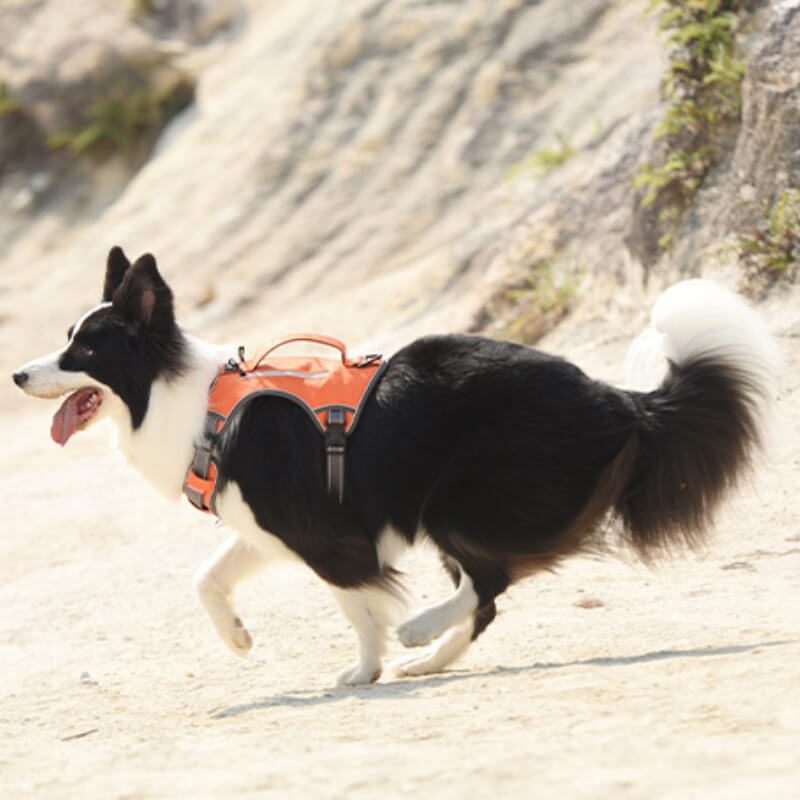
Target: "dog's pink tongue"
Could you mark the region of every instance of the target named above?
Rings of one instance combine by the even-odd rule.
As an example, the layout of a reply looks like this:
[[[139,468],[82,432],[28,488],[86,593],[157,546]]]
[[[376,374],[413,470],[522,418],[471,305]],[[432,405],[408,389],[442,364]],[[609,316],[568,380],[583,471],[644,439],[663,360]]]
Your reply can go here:
[[[54,441],[63,447],[77,428],[78,416],[77,404],[78,392],[70,395],[62,404],[54,416],[51,425],[51,436]]]

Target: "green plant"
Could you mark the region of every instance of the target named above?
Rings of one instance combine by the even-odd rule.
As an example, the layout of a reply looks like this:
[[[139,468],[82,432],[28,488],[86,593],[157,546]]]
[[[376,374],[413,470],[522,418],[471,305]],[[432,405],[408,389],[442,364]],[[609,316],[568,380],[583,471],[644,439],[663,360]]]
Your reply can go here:
[[[780,273],[786,273],[800,262],[800,188],[788,188],[782,190],[772,207],[765,201],[763,221],[750,232],[739,236],[737,242],[743,263],[752,271],[760,275]]]
[[[0,115],[2,115],[16,110],[21,107],[19,103],[9,91],[5,83],[0,79]]]
[[[191,97],[191,89],[180,84],[166,90],[147,85],[128,91],[120,87],[114,89],[108,95],[89,104],[83,113],[84,125],[76,129],[60,131],[49,136],[46,143],[51,148],[65,148],[76,156],[88,154],[101,158],[114,154],[132,157],[144,142],[150,141],[170,117],[186,105]]]
[[[139,20],[155,15],[159,10],[159,4],[154,0],[128,0],[129,17],[134,20]]]
[[[504,300],[512,306],[513,312],[504,333],[508,337],[530,343],[536,340],[567,313],[570,301],[577,289],[583,276],[583,269],[572,270],[570,276],[560,281],[556,280],[552,262],[548,259],[542,259],[535,262],[521,285],[504,291]]]
[[[674,241],[674,237],[684,209],[690,204],[692,197],[713,162],[714,148],[707,144],[693,152],[678,151],[670,153],[664,163],[653,166],[649,163],[643,164],[638,175],[633,178],[633,187],[646,189],[640,205],[647,207],[660,199],[664,200],[668,192],[668,201],[663,203],[658,215],[666,230],[659,237],[658,244],[661,249],[669,249]]]
[[[654,167],[647,163],[643,164],[640,173],[633,179],[634,187],[645,187],[646,191],[641,203],[645,206],[652,204],[666,187],[674,186],[688,200],[694,192],[708,169],[713,159],[713,147],[706,146],[690,153],[679,151],[670,153],[665,162]]]
[[[541,172],[549,171],[563,164],[579,152],[571,143],[571,137],[560,132],[555,133],[556,144],[550,147],[544,146],[536,149],[521,161],[511,167],[507,179],[515,178],[521,173],[532,169]]]
[[[658,28],[665,33],[670,51],[670,62],[662,81],[662,91],[668,102],[668,108],[653,135],[665,143],[657,164],[645,163],[634,180],[634,186],[645,190],[641,203],[646,207],[658,201],[663,232],[658,243],[663,248],[669,247],[685,210],[714,162],[716,155],[715,141],[717,125],[739,118],[741,110],[740,86],[746,63],[735,55],[735,37],[739,22],[739,0],[652,0],[647,10],[661,9]]]

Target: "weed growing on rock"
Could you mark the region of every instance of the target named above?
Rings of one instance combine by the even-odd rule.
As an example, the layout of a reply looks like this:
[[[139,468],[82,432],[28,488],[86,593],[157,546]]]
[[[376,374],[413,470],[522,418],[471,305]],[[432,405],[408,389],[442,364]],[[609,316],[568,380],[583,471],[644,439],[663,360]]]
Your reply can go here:
[[[0,79],[0,115],[12,112],[20,108],[19,103],[9,91],[5,83]]]
[[[514,311],[504,316],[509,320],[503,335],[526,343],[533,343],[565,316],[569,308],[570,301],[574,295],[584,274],[582,269],[575,269],[572,275],[560,281],[556,279],[553,263],[546,258],[535,263],[521,285],[504,291],[504,300],[512,305]]]
[[[128,12],[131,19],[138,20],[152,16],[159,11],[159,7],[155,0],[128,0]]]
[[[527,260],[523,258],[518,262],[522,266],[529,260],[529,264],[513,284],[497,289],[468,330],[472,332],[514,340],[527,344],[533,344],[544,334],[555,326],[568,312],[573,298],[585,274],[585,267],[577,263],[567,264],[563,258],[556,262],[556,255]]]
[[[739,119],[741,108],[740,86],[746,63],[735,55],[735,36],[739,21],[740,0],[651,0],[648,11],[660,8],[659,29],[665,33],[670,51],[670,61],[662,82],[662,90],[669,103],[665,116],[655,130],[655,138],[665,141],[661,156],[656,163],[645,163],[634,180],[634,186],[645,190],[641,205],[658,204],[662,231],[658,244],[663,250],[671,246],[682,216],[715,159],[715,135],[719,124]]]
[[[780,275],[788,275],[800,263],[800,188],[788,188],[783,190],[772,206],[765,202],[763,220],[749,233],[739,236],[737,242],[742,261],[752,277],[772,279]]]
[[[60,131],[48,137],[47,146],[54,149],[66,148],[73,156],[90,155],[101,160],[113,154],[131,157],[152,141],[168,120],[189,103],[193,95],[193,88],[188,81],[165,88],[147,85],[128,91],[118,88],[89,104],[83,113],[84,125],[76,129]]]
[[[558,131],[555,135],[556,143],[553,147],[544,146],[536,149],[521,161],[511,167],[507,176],[510,180],[529,170],[544,172],[557,168],[566,162],[579,152],[571,143],[571,137]]]

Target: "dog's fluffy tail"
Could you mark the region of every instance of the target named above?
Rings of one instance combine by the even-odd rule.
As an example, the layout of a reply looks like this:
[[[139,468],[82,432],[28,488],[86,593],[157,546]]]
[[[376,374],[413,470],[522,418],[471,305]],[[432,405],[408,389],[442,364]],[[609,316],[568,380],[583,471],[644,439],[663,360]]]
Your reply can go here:
[[[645,557],[678,543],[698,544],[723,496],[747,470],[763,439],[774,395],[773,380],[777,362],[776,347],[759,317],[740,297],[707,280],[689,280],[673,286],[662,294],[653,309],[651,325],[634,343],[628,357],[629,380],[645,373],[655,357],[668,370],[660,385],[654,391],[629,393],[638,409],[637,443],[627,482],[615,505],[631,544]]]

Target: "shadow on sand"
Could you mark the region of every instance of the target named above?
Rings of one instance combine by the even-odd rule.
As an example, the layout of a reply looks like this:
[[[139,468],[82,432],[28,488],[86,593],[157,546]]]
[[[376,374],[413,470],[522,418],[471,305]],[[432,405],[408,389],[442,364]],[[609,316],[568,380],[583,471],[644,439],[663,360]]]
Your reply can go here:
[[[503,667],[480,671],[453,670],[431,677],[406,679],[354,688],[333,689],[322,692],[301,692],[280,694],[249,703],[211,710],[210,715],[211,719],[221,719],[238,716],[247,713],[277,707],[310,707],[332,703],[355,697],[366,700],[394,699],[419,696],[423,690],[461,681],[497,676],[531,673],[542,670],[562,669],[577,666],[622,666],[669,659],[692,658],[703,658],[738,654],[755,651],[761,648],[780,646],[795,643],[789,640],[784,640],[694,649],[659,650],[631,656],[599,657],[567,662],[536,662],[529,666]]]

